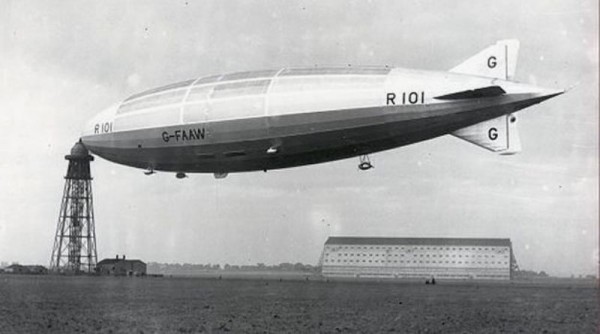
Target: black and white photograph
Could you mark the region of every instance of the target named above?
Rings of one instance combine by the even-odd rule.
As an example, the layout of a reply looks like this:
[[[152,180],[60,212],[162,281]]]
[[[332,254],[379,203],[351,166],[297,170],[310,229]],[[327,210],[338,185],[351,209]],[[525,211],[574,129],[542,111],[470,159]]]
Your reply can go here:
[[[437,0],[220,1],[216,0],[82,1],[0,0],[0,333],[597,333],[600,329],[599,276],[599,3],[595,0]]]

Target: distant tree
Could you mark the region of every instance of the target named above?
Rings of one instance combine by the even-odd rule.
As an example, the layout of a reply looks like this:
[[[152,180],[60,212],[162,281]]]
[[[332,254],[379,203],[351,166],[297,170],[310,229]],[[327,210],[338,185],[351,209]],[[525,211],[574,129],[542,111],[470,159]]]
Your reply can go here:
[[[546,278],[550,276],[544,271],[536,272],[537,271],[527,270],[521,269],[521,270],[514,272],[514,277],[517,278],[525,279]]]
[[[214,264],[212,267],[213,270],[220,270],[221,266],[220,268],[220,264]]]
[[[279,266],[281,270],[288,271],[290,271],[294,269],[294,265],[290,263],[281,263]]]
[[[231,268],[231,267],[227,262],[224,266],[224,270],[230,270]]]

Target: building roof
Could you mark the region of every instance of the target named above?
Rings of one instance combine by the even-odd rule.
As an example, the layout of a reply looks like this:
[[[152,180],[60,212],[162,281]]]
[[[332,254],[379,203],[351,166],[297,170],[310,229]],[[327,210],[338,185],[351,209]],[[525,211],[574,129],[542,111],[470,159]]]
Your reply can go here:
[[[112,258],[114,259],[104,259],[98,262],[97,265],[111,264],[122,263],[141,262],[139,263],[145,264],[144,262],[138,259],[116,259]]]
[[[41,265],[25,265],[17,264],[13,264],[11,265],[6,267],[5,269],[17,269],[36,270],[47,270],[47,268]]]
[[[400,238],[378,237],[329,237],[325,244],[326,245],[412,245],[425,245],[448,246],[491,246],[510,247],[511,245],[510,239],[498,238]]]
[[[47,269],[47,268],[41,265],[26,265],[25,267],[29,269]]]

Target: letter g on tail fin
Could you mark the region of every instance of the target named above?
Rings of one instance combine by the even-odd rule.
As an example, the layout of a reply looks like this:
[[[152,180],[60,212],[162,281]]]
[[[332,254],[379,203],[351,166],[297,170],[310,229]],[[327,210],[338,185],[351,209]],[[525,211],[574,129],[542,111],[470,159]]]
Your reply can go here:
[[[514,154],[521,151],[521,144],[516,125],[517,121],[515,114],[509,114],[464,128],[458,130],[452,133],[452,135],[494,152],[506,155]]]
[[[515,76],[519,47],[519,41],[514,39],[512,40],[502,40],[478,53],[457,66],[451,69],[450,72],[496,78],[504,80],[512,80]]]

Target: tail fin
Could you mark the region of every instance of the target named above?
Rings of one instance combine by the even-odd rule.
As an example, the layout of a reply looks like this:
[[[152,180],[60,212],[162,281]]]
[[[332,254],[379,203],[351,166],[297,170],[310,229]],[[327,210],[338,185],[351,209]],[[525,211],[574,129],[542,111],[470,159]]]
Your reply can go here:
[[[514,154],[521,151],[521,144],[516,125],[516,116],[513,114],[509,114],[464,128],[457,130],[451,134],[455,136],[491,151],[506,155]]]
[[[506,80],[512,80],[515,74],[519,47],[519,41],[514,39],[512,40],[502,40],[478,53],[457,66],[451,69],[450,72],[481,76],[501,79]]]

